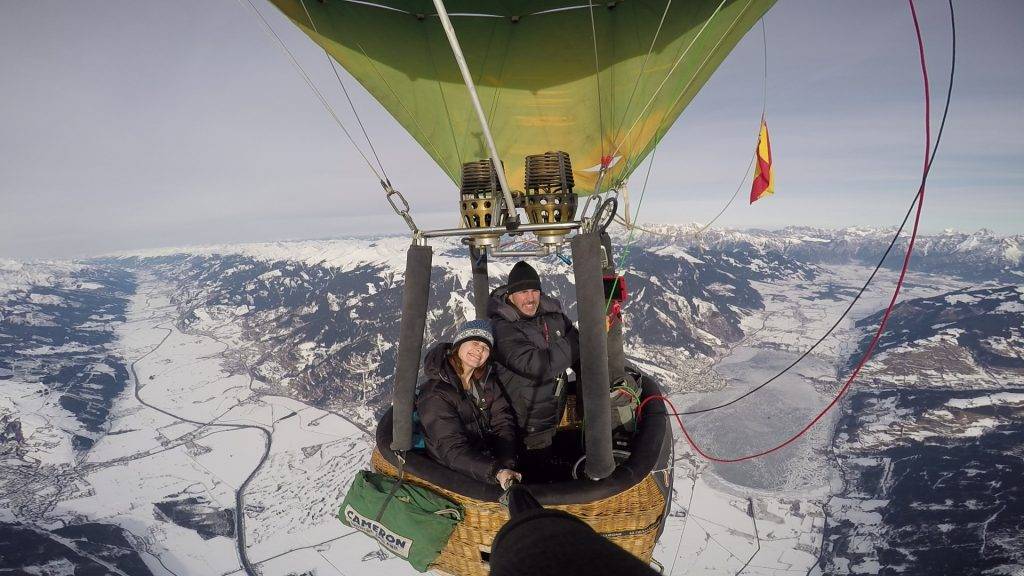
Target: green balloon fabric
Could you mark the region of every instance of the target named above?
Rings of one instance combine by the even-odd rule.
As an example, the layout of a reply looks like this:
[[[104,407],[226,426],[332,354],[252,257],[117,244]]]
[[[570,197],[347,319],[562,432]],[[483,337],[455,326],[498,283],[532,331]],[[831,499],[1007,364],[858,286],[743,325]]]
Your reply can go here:
[[[577,193],[593,193],[602,162],[608,166],[600,191],[623,181],[653,148],[736,44],[776,0],[631,0],[593,4],[562,0],[451,0],[445,4],[473,77],[511,188],[523,187],[524,156],[560,149],[571,154]],[[416,140],[454,182],[459,182],[461,164],[488,157],[486,142],[439,19],[430,0],[271,0],[276,6],[355,77]]]

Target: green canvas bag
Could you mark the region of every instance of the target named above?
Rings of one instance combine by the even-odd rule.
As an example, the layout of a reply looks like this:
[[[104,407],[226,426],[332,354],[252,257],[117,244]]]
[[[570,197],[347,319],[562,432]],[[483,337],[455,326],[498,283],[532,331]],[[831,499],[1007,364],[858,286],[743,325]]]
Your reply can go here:
[[[338,516],[343,523],[363,532],[377,540],[385,549],[406,560],[419,571],[424,573],[444,548],[455,527],[465,517],[463,508],[428,489],[402,482],[393,477],[366,471],[359,471],[339,510]]]

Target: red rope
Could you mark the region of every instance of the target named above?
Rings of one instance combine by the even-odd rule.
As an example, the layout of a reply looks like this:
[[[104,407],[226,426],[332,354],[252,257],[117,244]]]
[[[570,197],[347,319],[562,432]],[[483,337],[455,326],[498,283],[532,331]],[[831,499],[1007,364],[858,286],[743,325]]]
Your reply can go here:
[[[913,0],[908,0],[916,32],[924,83],[925,101],[925,127],[926,137],[924,171],[921,184],[917,194],[917,206],[913,228],[898,281],[889,304],[877,329],[867,349],[849,377],[829,404],[798,432],[783,442],[773,447],[756,453],[734,458],[723,458],[708,454],[698,446],[687,430],[677,410],[669,398],[662,395],[648,397],[637,407],[637,421],[641,418],[643,409],[648,402],[658,399],[669,405],[688,443],[702,457],[710,461],[725,463],[735,463],[760,457],[777,451],[796,441],[821,420],[841,399],[872,355],[883,332],[902,288],[918,232],[925,193],[926,176],[929,170],[929,155],[931,150],[930,131],[930,93],[923,41]]]

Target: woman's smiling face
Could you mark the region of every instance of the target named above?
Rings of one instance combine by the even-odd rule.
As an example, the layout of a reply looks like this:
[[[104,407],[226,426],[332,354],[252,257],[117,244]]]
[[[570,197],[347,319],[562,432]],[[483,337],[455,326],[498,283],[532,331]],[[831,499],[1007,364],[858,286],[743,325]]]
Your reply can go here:
[[[458,356],[465,368],[474,370],[485,365],[489,357],[490,347],[484,342],[477,340],[469,340],[461,344],[458,350]]]

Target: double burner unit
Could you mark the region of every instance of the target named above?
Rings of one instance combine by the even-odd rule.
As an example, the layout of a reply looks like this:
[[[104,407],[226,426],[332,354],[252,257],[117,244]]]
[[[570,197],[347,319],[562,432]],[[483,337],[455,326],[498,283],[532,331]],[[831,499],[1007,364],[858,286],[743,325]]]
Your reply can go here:
[[[567,153],[559,151],[526,156],[524,191],[512,193],[516,208],[524,209],[538,241],[544,246],[556,246],[561,244],[570,229],[566,225],[574,222],[579,196],[573,191],[574,183],[571,161]],[[507,221],[506,211],[502,209],[502,199],[499,180],[490,160],[485,159],[463,164],[460,194],[460,206],[464,227],[470,229],[485,229],[505,226]],[[472,247],[496,250],[501,235],[494,233],[485,233],[472,236]]]

